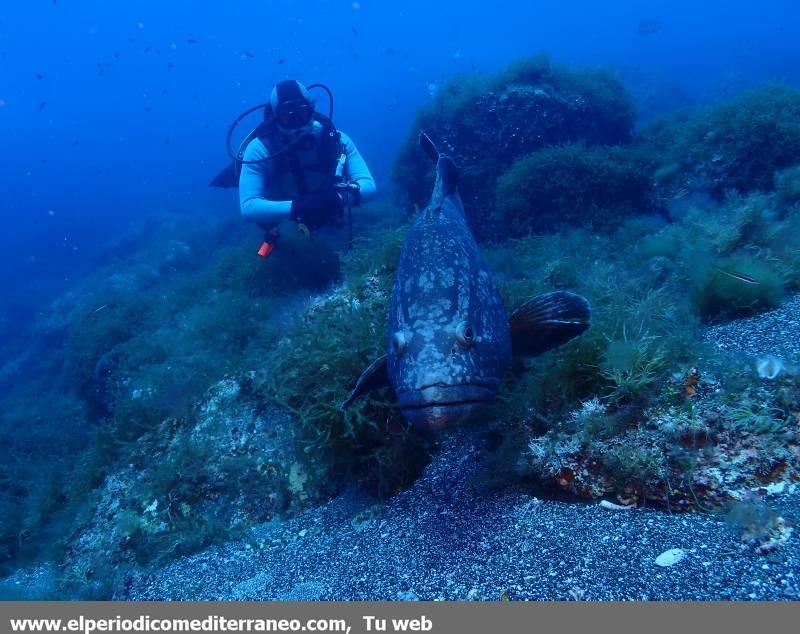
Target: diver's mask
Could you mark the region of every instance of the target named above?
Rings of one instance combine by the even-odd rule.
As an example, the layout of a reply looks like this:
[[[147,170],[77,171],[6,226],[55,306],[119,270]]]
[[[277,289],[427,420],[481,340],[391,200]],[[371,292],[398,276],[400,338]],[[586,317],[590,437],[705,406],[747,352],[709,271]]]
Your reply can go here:
[[[301,149],[306,149],[313,146],[315,140],[313,128],[314,104],[304,99],[299,99],[282,103],[275,109],[274,116],[278,127],[286,142]]]
[[[282,103],[275,109],[275,117],[276,121],[283,131],[294,130],[310,126],[314,112],[314,104],[302,99]]]

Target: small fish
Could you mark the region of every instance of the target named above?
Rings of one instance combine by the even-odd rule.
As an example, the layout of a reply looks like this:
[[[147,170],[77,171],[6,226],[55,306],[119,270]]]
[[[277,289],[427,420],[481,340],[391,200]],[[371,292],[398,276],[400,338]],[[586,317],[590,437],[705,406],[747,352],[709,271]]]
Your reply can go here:
[[[762,283],[750,276],[745,274],[734,271],[729,271],[717,266],[712,267],[718,272],[722,274],[747,284],[755,285],[759,285]]]
[[[310,236],[310,231],[306,224],[300,223],[298,223],[297,226],[299,233],[301,233],[304,237],[309,238]]]
[[[388,56],[394,56],[395,54],[395,50],[392,48],[390,47],[385,50],[385,54]]]
[[[40,102],[39,106],[38,106],[40,110],[46,108],[44,107],[48,104],[47,103],[46,101],[41,101],[43,102]]]
[[[79,141],[78,139],[74,139],[71,145],[72,145],[73,148],[78,146]]]
[[[673,200],[680,200],[684,198],[689,195],[690,192],[689,189],[684,187],[679,190],[672,196]]]
[[[164,145],[165,143],[165,145],[170,143],[170,139],[169,138],[165,138],[163,142]]]
[[[144,50],[144,53],[148,53],[151,49],[152,47],[150,46],[146,46]]]
[[[96,62],[96,65],[98,69],[98,76],[102,76],[104,74],[104,70],[105,70],[102,64],[98,62]]]
[[[168,89],[164,89],[161,93],[161,96],[163,96],[167,94],[168,94]]]
[[[352,31],[355,36],[358,36],[359,34],[355,27],[352,27]]]
[[[94,314],[98,313],[107,308],[109,304],[105,304],[101,306],[93,311]]]
[[[114,58],[119,58],[120,54],[120,51],[116,51],[114,54]]]
[[[248,51],[244,51],[243,55],[248,58],[254,58],[255,56],[252,52]]]
[[[278,58],[277,63],[277,64],[281,65],[285,64],[285,61],[287,61],[283,58]]]
[[[170,71],[176,66],[172,63],[168,63],[167,66],[167,70]]]
[[[660,21],[653,19],[640,20],[638,27],[638,31],[637,31],[639,35],[649,35],[657,33],[661,29]]]
[[[44,79],[44,75],[41,73],[37,73],[36,77],[39,81],[40,80]]]
[[[194,44],[198,43],[198,40],[193,38],[188,38],[186,41],[187,44]]]

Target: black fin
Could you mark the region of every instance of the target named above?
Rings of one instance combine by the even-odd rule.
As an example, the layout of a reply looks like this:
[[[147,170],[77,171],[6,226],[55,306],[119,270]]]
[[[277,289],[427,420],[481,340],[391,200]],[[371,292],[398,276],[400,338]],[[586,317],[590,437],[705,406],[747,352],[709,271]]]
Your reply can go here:
[[[424,131],[420,131],[419,138],[419,142],[420,146],[433,163],[437,163],[439,159],[440,155],[438,150],[430,138]]]
[[[377,359],[366,368],[359,378],[354,388],[340,406],[340,410],[343,410],[351,404],[356,399],[370,391],[390,386],[387,362],[387,355],[383,355]]]
[[[444,195],[449,195],[453,193],[457,190],[459,179],[459,174],[458,169],[453,161],[450,157],[442,155],[439,160],[437,165],[437,169],[442,180]]]
[[[579,295],[564,291],[557,291],[534,297],[523,304],[513,312],[509,319],[511,332],[513,353],[526,356],[536,356],[561,345],[580,335],[590,327],[591,309],[586,299]]]
[[[234,188],[238,187],[238,174],[234,163],[232,163],[219,173],[209,184],[210,187],[230,188]]]

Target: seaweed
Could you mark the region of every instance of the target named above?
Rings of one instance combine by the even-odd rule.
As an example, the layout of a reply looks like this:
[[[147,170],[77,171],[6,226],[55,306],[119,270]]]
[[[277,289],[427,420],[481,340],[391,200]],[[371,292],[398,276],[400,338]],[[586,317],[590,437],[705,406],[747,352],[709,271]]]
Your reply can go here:
[[[719,193],[729,188],[744,192],[772,189],[776,172],[795,163],[800,152],[800,91],[784,84],[774,83],[745,93],[708,111],[695,124],[690,145],[690,157]]]
[[[601,230],[617,226],[628,216],[651,209],[652,165],[645,155],[634,149],[615,147],[587,147],[581,144],[573,144],[542,149],[516,161],[498,178],[495,205],[502,222],[511,235],[524,235],[528,233],[559,230],[567,226],[582,225]]]
[[[416,138],[419,128],[426,130],[436,141],[441,150],[451,155],[461,168],[460,191],[465,201],[468,219],[478,239],[500,239],[509,235],[520,235],[516,227],[505,224],[495,213],[495,194],[498,178],[517,160],[542,148],[566,144],[615,145],[627,143],[631,139],[634,121],[632,102],[620,80],[607,69],[574,69],[552,64],[547,56],[541,55],[515,64],[495,77],[472,75],[456,78],[442,87],[431,106],[420,111],[412,131],[399,152],[394,167],[394,179],[407,199],[408,207],[425,205],[430,191],[431,165],[418,151]]]
[[[422,434],[411,429],[391,402],[390,395],[367,396],[342,412],[339,407],[359,375],[368,364],[383,353],[389,297],[387,283],[391,279],[379,276],[376,269],[367,279],[375,284],[368,292],[356,289],[330,297],[299,318],[271,354],[266,389],[269,397],[291,413],[301,426],[300,440],[309,452],[324,448],[331,459],[330,469],[325,477],[343,478],[352,477],[373,485],[375,494],[385,495],[412,481],[427,462],[426,440]],[[351,262],[354,276],[359,262],[354,258]]]

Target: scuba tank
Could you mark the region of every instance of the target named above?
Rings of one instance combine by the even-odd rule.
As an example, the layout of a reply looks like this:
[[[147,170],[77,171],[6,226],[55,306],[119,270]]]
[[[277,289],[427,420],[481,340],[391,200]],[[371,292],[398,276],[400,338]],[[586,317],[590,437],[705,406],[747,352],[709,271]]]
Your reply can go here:
[[[226,138],[226,150],[233,163],[216,176],[209,185],[226,188],[238,187],[239,176],[243,165],[264,163],[281,157],[301,142],[301,138],[286,144],[276,150],[271,148],[268,157],[259,160],[245,161],[244,156],[248,144],[256,138],[261,137],[269,127],[276,124],[276,116],[270,103],[263,103],[250,108],[241,113],[229,126]],[[322,83],[308,85],[308,89],[320,88],[326,92],[329,100],[328,117],[314,111],[311,119],[323,125],[323,133],[338,138],[338,133],[333,123],[334,99],[331,90]],[[234,155],[232,147],[232,138],[235,130],[244,118],[259,110],[264,110],[263,121],[245,137]],[[270,226],[258,224],[264,231],[264,238],[257,252],[259,256],[266,258],[274,252],[280,237],[277,225]],[[343,151],[338,158],[335,170],[337,192],[343,178],[346,155]],[[352,205],[349,205],[350,233],[352,243]],[[302,233],[309,236],[309,229],[303,225],[298,226]],[[346,204],[350,198],[343,194]]]

